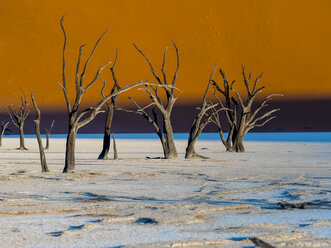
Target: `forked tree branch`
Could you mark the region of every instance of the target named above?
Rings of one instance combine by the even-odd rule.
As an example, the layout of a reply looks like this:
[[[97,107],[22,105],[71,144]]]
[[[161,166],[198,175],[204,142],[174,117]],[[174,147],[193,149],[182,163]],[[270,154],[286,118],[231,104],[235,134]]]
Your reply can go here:
[[[49,129],[45,128],[46,135],[47,133],[49,135],[51,133],[53,126],[55,122],[55,120],[53,120],[51,124]]]
[[[238,90],[237,92],[232,86],[231,89],[235,94],[236,95],[238,100],[239,100],[240,106],[241,104],[242,109],[245,109],[246,107],[239,93],[238,94]]]
[[[156,133],[157,133],[161,130],[160,129],[156,121],[151,118],[145,110],[146,109],[156,104],[152,103],[144,107],[141,107],[135,100],[130,97],[129,96],[129,100],[136,106],[136,110],[132,110],[120,108],[117,108],[117,110],[124,111],[124,112],[133,113],[143,116],[154,128]]]
[[[99,77],[101,72],[103,71],[105,67],[109,65],[111,63],[110,61],[108,62],[104,65],[99,67],[93,80],[84,88],[83,93],[84,94],[88,89],[89,88],[94,84]]]
[[[274,96],[284,96],[281,94],[272,94],[268,96],[262,101],[262,103],[260,105],[253,113],[250,117],[249,120],[249,122],[252,122],[261,109],[263,109],[263,108],[268,106],[267,102],[271,101]]]
[[[274,109],[272,110],[271,110],[264,114],[260,117],[257,118],[252,122],[248,124],[248,127],[251,129],[255,127],[260,127],[266,124],[269,120],[266,122],[262,122],[265,124],[258,124],[256,123],[270,116],[274,113],[280,110],[281,109]]]
[[[95,44],[93,49],[90,55],[86,61],[84,65],[83,70],[80,77],[80,87],[82,87],[84,78],[85,76],[87,66],[95,51],[99,43],[108,30],[108,28],[99,38]]]
[[[121,88],[118,83],[115,73],[115,70],[114,69],[117,63],[118,53],[118,49],[116,49],[116,54],[115,59],[113,65],[110,69],[112,74],[113,82],[114,80],[114,85],[112,89],[112,92],[116,91],[115,90],[115,85],[118,91]]]
[[[147,87],[145,87],[140,90],[142,90],[148,95],[152,102],[154,102],[156,106],[162,113],[166,114],[166,111],[164,107],[158,100],[158,94],[157,96],[153,94],[149,88]]]
[[[255,92],[256,90],[257,84],[259,80],[260,80],[263,75],[263,73],[262,73],[256,78],[252,92]]]
[[[250,97],[252,93],[251,93],[249,85],[249,82],[251,78],[251,73],[249,73],[249,77],[247,78],[246,79],[245,67],[246,66],[242,65],[242,73],[244,81],[244,82],[246,89],[247,92],[249,97]]]
[[[161,80],[156,73],[152,64],[146,55],[134,44],[133,45],[136,49],[146,60],[149,65],[150,68],[153,75],[159,84],[164,84]]]
[[[100,101],[94,106],[87,109],[83,111],[78,116],[76,120],[78,127],[79,128],[85,125],[91,121],[92,120],[93,120],[96,115],[102,112],[102,111],[101,107],[110,99],[127,91],[140,85],[148,85],[160,87],[164,87],[161,85],[155,84],[143,82],[144,81],[140,81],[138,82],[133,84],[122,88],[114,92],[107,95]],[[86,114],[89,113],[91,114],[82,121],[79,120]]]
[[[6,130],[8,126],[10,123],[11,122],[6,122],[2,121],[1,126],[1,130],[3,133],[5,129]]]

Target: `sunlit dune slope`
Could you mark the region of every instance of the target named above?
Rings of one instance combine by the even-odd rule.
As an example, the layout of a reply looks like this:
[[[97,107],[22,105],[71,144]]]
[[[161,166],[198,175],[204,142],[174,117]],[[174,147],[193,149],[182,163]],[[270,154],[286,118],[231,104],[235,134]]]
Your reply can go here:
[[[83,57],[86,59],[94,44],[103,31],[109,28],[88,68],[87,82],[93,77],[98,67],[115,58],[115,49],[118,48],[119,56],[115,71],[122,86],[141,80],[153,79],[145,60],[133,47],[133,42],[146,53],[158,71],[161,65],[164,48],[168,46],[167,71],[172,78],[175,65],[175,54],[171,42],[171,38],[176,42],[180,53],[180,66],[177,85],[181,91],[179,103],[191,102],[201,98],[203,85],[206,84],[212,69],[216,64],[222,67],[230,80],[236,79],[239,87],[241,80],[241,64],[246,65],[247,71],[253,71],[253,78],[263,71],[264,75],[261,83],[267,87],[264,93],[277,92],[284,93],[287,100],[298,98],[323,98],[331,96],[330,49],[331,40],[330,23],[331,0],[273,0],[265,1],[227,0],[209,0],[205,1],[191,0],[83,0],[49,0],[45,1],[33,0],[0,0],[0,48],[1,60],[0,73],[1,77],[0,104],[5,105],[17,98],[19,86],[27,92],[34,91],[37,99],[44,107],[64,108],[62,91],[56,82],[61,80],[61,54],[63,43],[63,35],[60,28],[59,19],[65,13],[64,23],[68,37],[68,45],[66,54],[68,83],[73,82],[79,45],[86,43]],[[86,96],[90,102],[99,96],[100,83]],[[111,79],[109,70],[105,70],[101,76],[110,83]],[[130,95],[140,98],[141,94],[133,90]],[[214,79],[221,80],[217,72]]]

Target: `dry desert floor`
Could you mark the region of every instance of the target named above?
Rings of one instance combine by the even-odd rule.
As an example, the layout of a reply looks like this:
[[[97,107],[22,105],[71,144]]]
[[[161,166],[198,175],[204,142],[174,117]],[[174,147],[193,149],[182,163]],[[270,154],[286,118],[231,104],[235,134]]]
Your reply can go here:
[[[246,153],[227,153],[219,141],[198,141],[196,151],[210,159],[184,159],[186,141],[177,141],[179,158],[175,160],[156,159],[162,155],[161,145],[158,140],[117,140],[119,160],[96,160],[103,144],[101,139],[77,139],[76,150],[76,173],[63,175],[65,139],[51,139],[50,148],[46,153],[50,173],[41,173],[37,143],[36,139],[26,139],[27,152],[16,150],[19,140],[15,138],[4,138],[0,153],[0,233],[1,247],[229,247],[259,247],[249,239],[255,237],[273,247],[331,247],[331,143],[308,143],[246,142]]]

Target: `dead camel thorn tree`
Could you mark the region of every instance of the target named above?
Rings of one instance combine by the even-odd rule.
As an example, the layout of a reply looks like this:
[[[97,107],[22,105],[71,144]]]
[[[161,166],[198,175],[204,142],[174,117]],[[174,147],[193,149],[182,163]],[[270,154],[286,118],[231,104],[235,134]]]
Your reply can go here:
[[[45,128],[46,140],[46,145],[44,149],[47,150],[49,149],[49,137],[51,133],[55,120],[53,120],[51,124],[49,129],[47,128]]]
[[[41,116],[40,111],[35,101],[33,92],[32,94],[31,92],[31,99],[36,112],[36,119],[34,120],[35,124],[35,130],[39,148],[41,165],[42,172],[49,172],[49,170],[47,164],[43,146],[41,137],[40,132],[40,126]]]
[[[136,110],[129,110],[118,108],[121,110],[141,115],[146,121],[152,125],[161,142],[164,154],[164,158],[168,159],[172,159],[177,158],[177,152],[174,140],[173,134],[173,130],[171,120],[171,115],[173,107],[178,97],[179,96],[175,96],[176,85],[177,75],[179,67],[179,56],[178,49],[174,41],[172,41],[173,45],[175,49],[177,61],[177,65],[173,76],[171,82],[168,82],[167,76],[164,70],[166,58],[167,48],[165,50],[161,70],[162,78],[157,75],[154,69],[152,64],[146,55],[134,44],[133,45],[137,50],[146,60],[154,77],[159,85],[161,86],[164,91],[165,97],[165,102],[161,100],[160,93],[159,95],[158,87],[154,87],[150,85],[146,85],[142,89],[150,99],[151,103],[143,107],[139,106],[137,102],[131,98],[129,98],[136,108]],[[153,116],[152,117],[148,114],[146,110],[153,106],[152,112]],[[158,114],[162,115],[161,116],[161,121],[159,122]]]
[[[5,132],[6,131],[9,124],[9,122],[6,122],[2,121],[1,126],[0,142],[0,147],[2,146],[2,142],[3,136]]]
[[[64,43],[62,53],[62,60],[63,64],[62,69],[62,83],[58,83],[61,88],[62,88],[66,104],[67,112],[69,121],[68,122],[68,131],[66,143],[65,166],[62,172],[67,173],[74,172],[75,168],[75,143],[78,130],[93,120],[97,114],[103,112],[102,107],[108,100],[139,85],[146,84],[146,82],[138,82],[122,88],[121,89],[103,96],[101,100],[93,106],[81,111],[79,109],[83,96],[90,87],[93,86],[99,77],[101,72],[111,62],[109,62],[104,65],[99,67],[93,79],[84,87],[84,80],[88,64],[94,53],[99,43],[106,32],[102,34],[95,44],[93,49],[89,56],[86,60],[81,73],[80,72],[80,66],[82,51],[84,45],[80,45],[75,77],[76,94],[75,99],[73,104],[70,102],[67,89],[66,78],[66,66],[65,53],[67,38],[63,23],[63,16],[60,21],[61,28],[64,36]]]
[[[216,71],[216,65],[210,76],[209,81],[204,94],[201,107],[197,109],[199,110],[199,111],[194,120],[191,127],[188,140],[188,144],[186,148],[186,151],[185,158],[206,158],[196,153],[194,147],[197,140],[200,135],[205,127],[211,122],[212,122],[212,118],[219,112],[225,109],[223,108],[218,108],[217,110],[213,111],[216,107],[217,107],[218,103],[215,104],[208,102],[207,97],[209,90],[210,87],[212,83],[212,79],[215,69]]]
[[[253,86],[250,85],[250,81],[253,75],[250,72],[247,78],[244,65],[242,69],[243,80],[247,95],[246,100],[241,97],[238,91],[233,88],[235,81],[233,81],[229,86],[228,80],[221,68],[219,71],[223,80],[223,90],[213,79],[213,86],[215,90],[214,94],[219,104],[223,108],[225,108],[224,111],[229,129],[229,133],[226,140],[223,133],[223,128],[219,119],[219,115],[215,112],[213,120],[217,127],[222,141],[227,151],[243,152],[245,151],[243,143],[244,137],[252,128],[263,126],[270,121],[275,118],[274,113],[281,109],[272,109],[260,115],[259,114],[261,110],[268,106],[268,102],[271,101],[273,96],[283,96],[280,94],[273,94],[269,95],[253,110],[253,104],[257,96],[265,87],[263,86],[258,88],[257,85],[263,74],[260,74],[255,80]],[[219,93],[219,97],[216,93]],[[216,111],[215,107],[213,111]]]
[[[115,104],[119,96],[120,95],[115,95],[117,96],[111,97],[110,101],[106,101],[107,110],[106,111],[106,116],[104,132],[103,147],[103,148],[98,158],[99,159],[107,159],[110,147],[110,140],[111,126],[114,114],[115,108]],[[114,83],[112,88],[111,90],[111,94],[115,92],[117,90],[115,89],[120,90],[120,87],[117,80],[114,69],[117,61],[118,52],[116,48],[116,55],[115,60],[112,67],[110,69]],[[101,78],[100,78],[103,82],[104,83],[103,87],[101,91],[101,97],[105,97],[103,92],[105,88],[106,84],[106,82]]]
[[[23,128],[24,130],[24,124],[26,119],[29,114],[30,111],[28,107],[28,103],[26,97],[26,96],[23,90],[21,90],[23,96],[21,96],[21,102],[19,106],[14,106],[16,105],[12,104],[8,107],[8,113],[13,124],[19,129],[20,141],[20,145],[18,149],[21,150],[27,150],[24,143],[24,133]]]

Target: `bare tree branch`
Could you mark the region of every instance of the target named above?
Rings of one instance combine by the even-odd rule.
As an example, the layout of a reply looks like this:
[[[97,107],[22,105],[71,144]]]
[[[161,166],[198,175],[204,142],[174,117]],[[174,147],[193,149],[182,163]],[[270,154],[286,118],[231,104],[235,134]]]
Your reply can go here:
[[[107,95],[100,101],[94,106],[87,109],[83,111],[82,112],[77,118],[78,122],[77,120],[78,128],[79,128],[85,125],[95,118],[94,117],[102,111],[100,108],[104,105],[103,104],[113,97],[114,97],[140,85],[152,85],[160,87],[162,87],[162,86],[155,84],[148,83],[141,81],[122,88],[121,89]],[[90,116],[89,116],[82,121],[80,123],[79,120],[87,113],[90,112]]]
[[[259,80],[260,80],[263,75],[263,73],[261,73],[256,79],[254,84],[253,91],[252,89],[253,95],[255,93],[257,84]]]
[[[242,65],[242,74],[244,79],[244,83],[246,87],[247,92],[249,97],[251,96],[251,92],[249,86],[249,82],[251,78],[251,73],[249,73],[249,75],[248,80],[246,77],[245,68],[246,67]]]
[[[238,94],[238,90],[237,92],[232,86],[231,89],[236,95],[242,108],[244,109],[245,107],[245,105],[239,93]]]
[[[138,108],[136,110],[132,110],[120,108],[117,108],[117,110],[118,110],[130,113],[134,113],[140,115],[142,115],[149,123],[153,125],[154,128],[156,133],[158,133],[160,129],[158,126],[157,122],[154,121],[148,114],[145,110],[146,109],[151,106],[155,104],[153,103],[152,103],[144,107],[139,106],[139,105],[135,100],[130,97],[129,96],[129,100]]]
[[[268,117],[274,113],[280,110],[281,109],[275,109],[271,110],[264,114],[260,117],[256,118],[252,123],[249,123],[249,126],[251,127],[264,126],[260,124],[258,125],[256,124],[257,122],[262,120]]]
[[[100,67],[99,68],[93,80],[84,88],[83,93],[85,93],[88,89],[89,88],[94,84],[99,77],[99,76],[103,69],[111,63],[110,61],[108,62],[104,65]]]
[[[93,49],[90,55],[86,61],[84,65],[84,67],[80,77],[80,87],[82,87],[84,78],[85,76],[87,66],[95,51],[99,43],[108,30],[108,28],[99,38],[95,44]]]
[[[165,71],[164,70],[166,58],[166,55],[168,47],[166,47],[165,50],[164,54],[163,59],[161,70],[161,71],[163,75],[164,84],[167,84],[167,80]]]
[[[252,122],[261,109],[262,109],[267,106],[268,106],[267,102],[271,101],[274,96],[284,96],[281,94],[272,94],[268,96],[262,101],[262,103],[260,105],[253,113],[250,117],[249,120],[249,122]]]
[[[177,78],[177,76],[179,68],[179,52],[177,47],[174,41],[172,39],[172,42],[176,52],[177,64],[177,65],[174,75],[172,82],[172,86],[175,87],[176,82]],[[172,88],[172,94],[174,94],[175,88]]]
[[[63,91],[65,98],[67,107],[67,111],[70,112],[71,112],[71,106],[69,98],[67,94],[66,83],[65,71],[66,65],[65,56],[65,52],[67,40],[66,32],[64,26],[63,27],[63,22],[64,14],[60,20],[60,24],[64,37],[64,41],[62,55],[62,64],[63,62],[62,69],[62,84],[58,83],[61,87]]]
[[[45,148],[46,150],[49,149],[49,137],[51,133],[55,120],[53,120],[51,124],[49,129],[45,128],[46,138],[46,144]]]
[[[157,75],[150,61],[146,55],[134,44],[133,45],[136,49],[146,60],[149,65],[150,68],[153,75],[156,79],[159,84],[164,84]]]
[[[78,93],[79,89],[79,71],[81,58],[82,52],[82,50],[85,45],[86,44],[84,44],[80,46],[79,51],[78,60],[77,58],[76,74],[75,80],[76,90]],[[81,84],[80,87],[82,86]]]
[[[118,49],[116,49],[116,54],[114,62],[112,67],[110,68],[112,75],[114,83],[113,89],[112,90],[112,94],[115,90],[115,85],[118,91],[120,89],[120,87],[117,80],[114,69],[116,65],[118,56]]]

